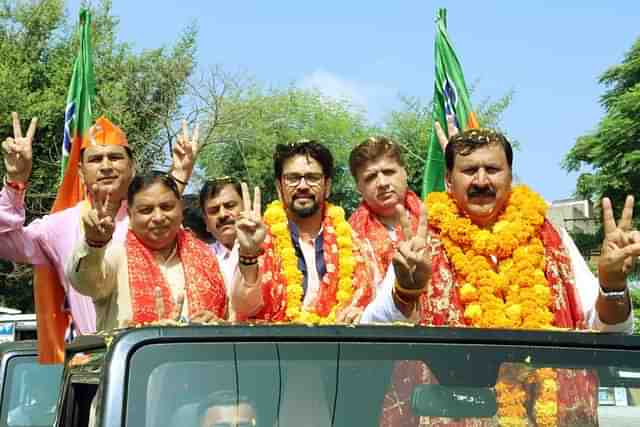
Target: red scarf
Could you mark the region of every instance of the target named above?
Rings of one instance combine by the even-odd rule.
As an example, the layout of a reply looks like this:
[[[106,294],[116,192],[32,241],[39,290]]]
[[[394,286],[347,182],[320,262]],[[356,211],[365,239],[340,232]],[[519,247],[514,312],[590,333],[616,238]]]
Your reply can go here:
[[[389,239],[389,234],[387,228],[379,220],[368,204],[363,201],[350,217],[349,222],[359,238],[368,240],[372,246],[376,259],[379,272],[383,277],[391,263],[396,247],[396,243]],[[416,194],[409,190],[406,193],[404,205],[410,214],[411,225],[414,232],[417,230],[422,202]],[[404,238],[400,224],[397,224],[395,228],[396,235],[399,240]]]
[[[267,228],[267,235],[263,245],[264,253],[260,258],[260,266],[263,306],[253,319],[272,322],[279,321],[289,321],[286,315],[287,297],[287,283],[281,271],[281,261],[274,248],[274,237]],[[325,264],[328,270],[321,279],[317,297],[311,308],[316,314],[326,317],[337,303],[336,295],[338,286],[339,274],[338,253],[335,233],[327,232],[334,229],[330,217],[325,214],[323,221],[323,249]],[[352,276],[353,298],[348,307],[356,307],[362,310],[369,304],[372,298],[372,277],[360,252],[359,243],[354,237],[353,242],[353,255],[357,263]],[[308,268],[315,268],[315,266],[308,266]]]
[[[550,284],[554,298],[554,305],[553,309],[555,317],[554,326],[563,328],[578,329],[586,329],[585,321],[576,288],[570,260],[562,244],[561,237],[551,224],[546,219],[541,228],[539,236],[545,248],[545,275]],[[460,301],[454,272],[443,247],[436,236],[432,233],[432,276],[427,292],[423,294],[421,301],[421,323],[427,325],[466,326],[463,314],[463,306]]]
[[[435,377],[424,363],[415,361],[399,361],[395,367],[392,381],[393,385],[391,391],[386,394],[380,426],[418,426],[421,421],[431,426],[444,427],[487,427],[496,425],[494,419],[470,419],[457,421],[445,418],[427,417],[421,420],[411,414],[410,405],[412,388],[418,383],[439,383]],[[539,236],[545,248],[545,274],[551,286],[554,297],[554,326],[575,329],[586,329],[585,321],[576,288],[570,259],[562,244],[561,237],[552,225],[546,219],[541,228]],[[421,300],[421,323],[426,326],[467,326],[463,316],[463,306],[459,299],[458,289],[455,283],[455,274],[435,231],[431,229],[432,235],[432,277],[428,288]],[[597,401],[598,379],[594,372],[581,369],[558,369],[558,426],[567,427],[575,424],[586,425],[597,425]]]
[[[186,295],[189,315],[192,316],[203,310],[215,313],[219,318],[223,318],[226,310],[226,294],[224,284],[217,260],[208,247],[190,232],[180,229],[177,235],[177,254],[182,263],[185,279]],[[126,245],[128,264],[129,281],[134,323],[147,323],[167,318],[174,308],[174,302],[169,288],[151,252],[130,229],[127,236]],[[155,304],[155,287],[161,288],[165,313],[156,313]]]

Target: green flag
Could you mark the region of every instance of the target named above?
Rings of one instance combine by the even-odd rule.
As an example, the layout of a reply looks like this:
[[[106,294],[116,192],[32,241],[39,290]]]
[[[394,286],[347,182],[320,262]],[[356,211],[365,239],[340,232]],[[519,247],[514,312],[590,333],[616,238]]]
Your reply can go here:
[[[92,107],[95,97],[95,81],[92,57],[91,34],[91,16],[89,10],[84,9],[80,10],[80,48],[74,63],[65,109],[65,121],[61,168],[61,177],[64,177],[73,148],[77,145],[79,150],[82,138],[86,136],[88,130],[92,123]]]
[[[446,133],[447,131],[446,115],[454,115],[458,129],[478,128],[477,119],[471,109],[468,92],[461,67],[447,33],[446,9],[438,9],[436,23],[435,50],[435,79],[432,118],[433,123],[438,122]],[[444,179],[445,173],[444,154],[438,141],[434,126],[428,148],[428,153],[424,171],[422,193],[424,199],[430,191],[444,191]]]
[[[87,137],[92,120],[92,103],[95,97],[95,85],[92,58],[90,33],[91,29],[91,18],[88,10],[83,9],[80,13],[80,48],[73,67],[65,111],[62,168],[62,180],[51,212],[57,212],[74,206],[85,197],[78,171],[78,166],[83,138]],[[59,279],[58,273],[49,265],[42,264],[34,268],[34,288],[35,308],[38,321],[37,326],[39,358],[41,363],[62,363],[64,359],[64,339],[70,320],[68,313],[64,308],[65,291]]]

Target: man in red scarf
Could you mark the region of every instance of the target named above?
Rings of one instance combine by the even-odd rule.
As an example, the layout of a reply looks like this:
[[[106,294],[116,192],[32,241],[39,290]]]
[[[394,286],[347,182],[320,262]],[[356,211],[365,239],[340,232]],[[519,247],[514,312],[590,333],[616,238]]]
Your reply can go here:
[[[223,277],[216,258],[206,244],[181,227],[183,207],[180,192],[174,179],[165,175],[135,176],[130,185],[127,197],[130,228],[124,242],[112,241],[115,225],[107,210],[110,194],[102,194],[94,200],[94,206],[82,212],[83,232],[81,238],[76,242],[73,253],[66,265],[65,273],[74,288],[82,294],[91,297],[96,307],[97,330],[106,330],[136,324],[152,323],[171,317],[178,306],[181,319],[206,321],[224,318],[227,302]]]
[[[412,283],[411,277],[405,280],[400,275],[396,281],[396,270],[407,264],[397,257],[406,258],[403,254],[403,245],[414,246],[421,251],[425,244],[426,225],[419,227],[421,214],[424,210],[423,203],[415,193],[408,188],[407,173],[400,148],[396,143],[385,137],[370,137],[352,150],[349,161],[350,170],[363,199],[361,203],[351,216],[349,222],[369,253],[370,258],[375,260],[374,267],[376,288],[374,301],[367,307],[361,319],[361,323],[379,322],[408,319],[415,315],[420,291],[426,284],[430,267],[428,257],[423,257],[415,266],[426,271],[419,283]],[[392,263],[397,266],[391,269]]]
[[[605,198],[603,204],[605,238],[598,266],[599,278],[592,275],[566,232],[558,232],[544,216],[545,202],[531,191],[511,187],[513,155],[509,141],[500,133],[484,129],[471,129],[442,142],[445,149],[447,192],[429,196],[430,226],[429,256],[432,266],[432,275],[420,300],[420,323],[428,325],[503,327],[530,327],[535,324],[574,329],[590,329],[630,333],[634,327],[626,278],[640,252],[640,233],[632,228],[633,196],[628,196],[620,221],[616,223],[613,216],[611,202]],[[588,426],[596,420],[597,380],[591,372],[577,370],[558,370],[558,421],[575,419]],[[486,270],[487,278],[495,277],[514,264],[515,257],[524,256],[516,280],[499,285],[499,281],[485,280],[476,273]],[[388,401],[381,425],[399,425],[398,411],[390,410],[396,402]],[[429,382],[429,376],[405,366],[405,373],[397,373],[396,378],[421,378]],[[490,311],[497,305],[483,306],[478,294],[505,306],[505,312]],[[463,422],[458,424],[443,420],[432,420],[430,425],[470,425]],[[521,304],[511,304],[509,294],[519,292],[522,299]],[[393,393],[406,403],[409,396],[399,396],[406,392],[396,385]],[[526,295],[544,296],[546,303],[536,306],[537,299],[527,300]],[[521,248],[542,247],[542,252],[517,251]],[[418,419],[408,422],[405,417],[402,425],[417,425]],[[471,269],[464,263],[470,259],[476,264]],[[536,268],[541,268],[540,274],[528,274]],[[529,218],[524,223],[509,218]],[[524,202],[516,200],[524,194]],[[512,239],[505,231],[512,230]]]
[[[360,318],[363,309],[370,301],[370,276],[366,261],[360,253],[360,246],[344,216],[344,211],[328,202],[334,170],[333,156],[325,146],[314,141],[303,140],[295,143],[278,145],[274,154],[275,183],[279,199],[268,206],[264,214],[264,223],[261,213],[259,189],[252,207],[247,187],[243,184],[243,209],[236,223],[240,270],[248,276],[243,286],[234,286],[232,298],[233,307],[239,319],[304,323],[354,323]]]

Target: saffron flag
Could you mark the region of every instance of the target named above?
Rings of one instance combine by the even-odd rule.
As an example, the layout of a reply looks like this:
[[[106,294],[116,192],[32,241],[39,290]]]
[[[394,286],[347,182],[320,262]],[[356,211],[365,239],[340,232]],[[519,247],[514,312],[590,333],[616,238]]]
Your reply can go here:
[[[62,180],[51,213],[57,212],[74,206],[84,198],[84,192],[78,171],[82,141],[87,137],[92,120],[92,104],[95,97],[95,82],[92,58],[91,37],[91,16],[89,10],[83,9],[80,13],[80,42],[79,51],[74,64],[68,93],[64,119],[64,133],[62,157]],[[35,268],[34,281],[34,288],[38,333],[38,349],[41,363],[62,363],[64,359],[64,338],[70,322],[69,314],[65,309],[65,291],[55,270],[49,266],[39,266]]]
[[[466,85],[461,67],[447,33],[446,9],[439,9],[436,19],[435,54],[435,79],[432,118],[433,124],[439,122],[443,130],[447,132],[446,116],[451,115],[455,117],[456,126],[461,130],[478,127],[477,119],[472,110]],[[424,199],[430,191],[444,191],[444,179],[445,173],[444,154],[437,138],[435,127],[433,127],[428,148],[428,153],[424,171],[422,194]]]

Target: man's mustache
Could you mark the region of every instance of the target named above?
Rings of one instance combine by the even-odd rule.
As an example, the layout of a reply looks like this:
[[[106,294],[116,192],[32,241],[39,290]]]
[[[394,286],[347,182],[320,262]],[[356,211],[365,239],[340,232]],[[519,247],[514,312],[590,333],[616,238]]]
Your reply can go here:
[[[234,225],[235,223],[235,219],[231,217],[227,217],[229,218],[224,218],[219,222],[218,223],[216,228],[221,228],[227,225]]]
[[[495,197],[496,195],[496,190],[490,187],[481,187],[473,186],[471,187],[470,187],[467,193],[468,197],[472,198],[473,197]]]

